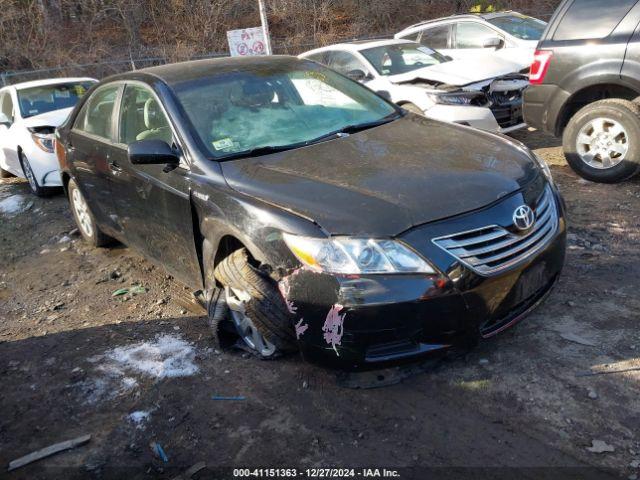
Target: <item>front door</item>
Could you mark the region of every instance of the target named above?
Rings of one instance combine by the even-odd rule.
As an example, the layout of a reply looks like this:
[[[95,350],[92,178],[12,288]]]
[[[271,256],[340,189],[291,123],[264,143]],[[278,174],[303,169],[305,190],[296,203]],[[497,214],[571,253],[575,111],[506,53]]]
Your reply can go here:
[[[19,162],[17,151],[17,147],[15,139],[17,137],[16,130],[18,127],[15,123],[15,112],[14,103],[10,91],[0,92],[0,111],[3,120],[7,122],[0,125],[0,167],[16,175],[23,175],[21,166]]]
[[[145,140],[162,140],[178,149],[180,148],[164,110],[155,94],[147,86],[140,84],[127,84],[121,103],[119,126],[119,145],[111,160],[113,174],[114,196],[120,226],[128,243],[141,251],[151,259],[161,264],[174,276],[189,285],[198,284],[201,273],[195,246],[190,194],[189,169],[184,159],[178,168],[165,172],[165,165],[132,165],[127,154],[127,146],[133,142]]]
[[[69,137],[68,154],[71,158],[74,169],[73,173],[78,181],[78,185],[98,223],[108,233],[112,233],[117,230],[115,205],[113,201],[111,175],[109,160],[114,151],[115,140],[116,110],[115,110],[118,94],[122,88],[121,84],[111,84],[97,89],[85,103],[75,120]]]

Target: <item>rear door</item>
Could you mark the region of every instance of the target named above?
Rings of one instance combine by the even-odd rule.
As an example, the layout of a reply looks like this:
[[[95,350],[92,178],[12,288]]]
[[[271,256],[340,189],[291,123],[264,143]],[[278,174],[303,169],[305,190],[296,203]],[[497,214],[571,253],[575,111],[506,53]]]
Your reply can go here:
[[[115,221],[115,206],[113,201],[111,180],[110,159],[115,150],[116,127],[116,108],[118,97],[123,87],[123,84],[108,84],[95,90],[87,100],[75,120],[69,136],[68,155],[73,166],[73,173],[80,189],[89,204],[91,210],[101,227],[109,233],[113,232],[117,225]]]
[[[451,45],[450,41],[451,37],[452,24],[450,23],[439,25],[421,30],[419,37],[415,40],[423,45],[431,49],[434,49],[445,55],[451,56]]]
[[[132,165],[126,150],[131,143],[143,140],[162,140],[182,152],[177,136],[157,95],[145,83],[127,83],[119,111],[118,144],[111,159],[114,191],[118,222],[128,244],[143,252],[147,257],[160,263],[174,276],[189,285],[194,285],[194,279],[199,279],[201,274],[195,245],[190,196],[189,165],[184,157],[177,168],[171,170],[162,165]]]

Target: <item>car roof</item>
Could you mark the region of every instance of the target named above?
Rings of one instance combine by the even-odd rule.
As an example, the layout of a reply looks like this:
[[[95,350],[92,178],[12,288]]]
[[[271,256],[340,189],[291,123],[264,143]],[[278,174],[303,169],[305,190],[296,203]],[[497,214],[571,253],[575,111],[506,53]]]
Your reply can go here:
[[[304,58],[309,55],[326,51],[338,49],[354,52],[376,47],[390,45],[413,43],[412,41],[404,39],[376,39],[372,40],[366,40],[340,43],[329,45],[305,52],[300,56]]]
[[[411,25],[397,33],[402,33],[415,28],[443,21],[451,21],[460,19],[485,20],[502,16],[515,15],[524,15],[518,12],[510,10],[495,12],[477,13],[459,14],[427,20]]]
[[[20,90],[30,88],[42,86],[76,82],[87,81],[97,82],[98,80],[93,78],[87,77],[65,77],[63,78],[54,78],[31,81],[14,84],[10,85],[10,87]]]
[[[233,72],[265,72],[278,67],[293,66],[304,61],[297,57],[284,55],[268,56],[225,57],[197,60],[168,64],[141,69],[109,77],[104,81],[131,80],[143,77],[154,77],[169,85],[173,85],[209,77],[213,74],[221,74]]]

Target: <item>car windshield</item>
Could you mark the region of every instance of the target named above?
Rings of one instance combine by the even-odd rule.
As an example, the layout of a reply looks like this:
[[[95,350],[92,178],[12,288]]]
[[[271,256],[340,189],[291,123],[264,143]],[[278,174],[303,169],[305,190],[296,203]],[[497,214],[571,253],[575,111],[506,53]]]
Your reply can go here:
[[[547,22],[523,15],[509,15],[507,16],[501,16],[487,19],[488,22],[515,37],[524,40],[539,40],[541,37],[547,25]]]
[[[215,159],[231,158],[256,153],[257,149],[267,150],[303,146],[344,129],[366,128],[390,120],[399,114],[396,108],[369,90],[331,70],[311,62],[294,63],[241,69],[177,84],[174,90],[195,131],[211,157]]]
[[[83,81],[81,82],[75,82],[56,84],[20,89],[17,92],[20,111],[23,118],[26,118],[56,110],[73,107],[77,102],[94,83],[90,81]]]
[[[388,45],[366,49],[361,51],[362,55],[367,59],[380,75],[386,76],[410,72],[422,68],[446,62],[447,60],[444,56],[434,50],[416,43],[409,43],[405,44],[396,44]]]

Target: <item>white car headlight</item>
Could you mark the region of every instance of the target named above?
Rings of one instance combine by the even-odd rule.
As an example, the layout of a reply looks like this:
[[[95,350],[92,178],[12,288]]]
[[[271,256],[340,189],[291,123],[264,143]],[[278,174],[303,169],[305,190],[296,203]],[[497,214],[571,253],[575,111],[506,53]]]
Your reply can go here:
[[[427,93],[428,98],[436,104],[451,105],[465,105],[484,106],[487,102],[486,95],[482,92],[471,92],[459,91],[457,92]]]
[[[37,147],[44,151],[48,153],[54,153],[54,143],[55,139],[54,134],[31,133],[32,140],[33,140]]]
[[[317,270],[329,273],[344,274],[410,273],[417,273],[436,274],[435,269],[416,253],[398,241],[343,237],[336,237],[324,239],[299,236],[284,233],[283,237],[285,242],[294,255],[305,265]]]

